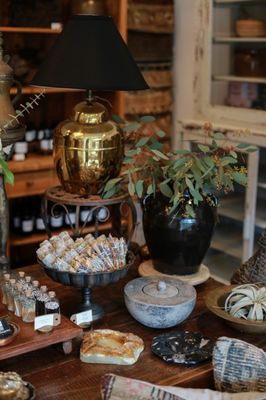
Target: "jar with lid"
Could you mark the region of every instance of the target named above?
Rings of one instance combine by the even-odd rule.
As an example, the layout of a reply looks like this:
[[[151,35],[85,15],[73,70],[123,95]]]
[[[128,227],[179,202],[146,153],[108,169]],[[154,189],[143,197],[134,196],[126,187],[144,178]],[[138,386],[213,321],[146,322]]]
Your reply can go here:
[[[234,63],[235,73],[237,76],[248,77],[262,77],[266,75],[263,69],[263,56],[262,52],[258,49],[248,49],[238,48],[235,53]]]

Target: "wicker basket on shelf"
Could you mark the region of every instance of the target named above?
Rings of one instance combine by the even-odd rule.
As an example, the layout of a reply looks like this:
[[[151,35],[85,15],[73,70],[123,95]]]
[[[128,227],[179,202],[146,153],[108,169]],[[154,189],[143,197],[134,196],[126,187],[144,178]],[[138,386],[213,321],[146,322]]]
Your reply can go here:
[[[236,32],[238,36],[243,37],[264,37],[266,34],[266,25],[265,21],[252,19],[242,19],[236,21]]]
[[[160,90],[148,90],[144,92],[131,92],[126,93],[125,98],[125,108],[126,114],[158,114],[168,112],[170,112],[172,107],[172,93],[171,89],[164,89]]]
[[[172,85],[172,78],[171,63],[145,63],[147,64],[142,63],[144,64],[139,64],[139,66],[145,79],[149,86],[151,88],[155,89],[171,87]]]
[[[128,12],[128,29],[146,32],[163,33],[172,33],[174,29],[174,6],[171,4],[156,4],[136,3],[130,2]]]

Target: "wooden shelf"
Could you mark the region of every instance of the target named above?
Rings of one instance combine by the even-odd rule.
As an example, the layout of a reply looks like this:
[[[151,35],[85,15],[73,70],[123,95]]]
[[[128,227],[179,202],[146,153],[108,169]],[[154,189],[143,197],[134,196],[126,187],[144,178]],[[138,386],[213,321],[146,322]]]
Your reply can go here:
[[[62,29],[43,28],[33,27],[14,27],[0,26],[0,30],[1,32],[16,33],[26,33],[33,34],[31,33],[38,34],[57,34],[61,33]]]
[[[224,4],[226,5],[243,3],[252,3],[250,4],[259,3],[265,3],[265,0],[254,0],[256,1],[252,0],[215,0],[216,5],[217,4],[222,4],[220,5]]]
[[[47,93],[61,93],[80,92],[84,90],[79,89],[58,88],[49,88],[25,86],[26,87],[22,87],[22,94],[37,94],[41,92]],[[17,89],[13,88],[11,90],[11,94],[15,95],[17,91],[15,90]]]
[[[53,169],[54,167],[53,156],[51,155],[31,154],[30,153],[24,161],[14,161],[12,160],[8,162],[10,170],[15,174],[16,173],[20,173],[36,171],[44,170],[49,169]]]
[[[214,81],[234,82],[240,82],[257,83],[266,84],[266,77],[243,77],[232,75],[214,75],[213,78]]]
[[[227,44],[234,43],[266,43],[266,37],[243,37],[225,36],[215,36],[214,35],[213,40],[215,43],[229,43]]]
[[[11,233],[10,238],[10,246],[21,246],[39,243],[47,239],[47,235],[45,231],[40,233],[34,233],[30,235],[25,235],[25,236],[18,234]],[[110,222],[107,222],[103,223],[99,223],[98,228],[98,232],[102,232],[110,230],[112,226]],[[92,225],[88,226],[83,230],[83,234],[94,233],[95,231],[95,227],[93,223]],[[65,227],[60,230],[55,230],[51,232],[56,235],[60,233],[62,231],[68,231],[71,235],[71,229]],[[122,220],[122,227],[126,227],[127,226],[127,222],[126,220]]]

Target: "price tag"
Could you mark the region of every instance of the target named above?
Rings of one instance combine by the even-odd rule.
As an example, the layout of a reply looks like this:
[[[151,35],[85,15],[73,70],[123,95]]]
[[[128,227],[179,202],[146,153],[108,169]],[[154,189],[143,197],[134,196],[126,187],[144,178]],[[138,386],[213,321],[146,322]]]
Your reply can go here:
[[[80,325],[87,324],[87,325],[91,323],[92,321],[92,310],[88,310],[80,313],[74,314],[73,314],[70,319],[72,322],[80,326]]]
[[[35,316],[34,323],[34,330],[36,330],[49,326],[56,326],[60,324],[61,322],[61,315],[57,313],[52,313],[54,314],[48,314],[36,317]]]

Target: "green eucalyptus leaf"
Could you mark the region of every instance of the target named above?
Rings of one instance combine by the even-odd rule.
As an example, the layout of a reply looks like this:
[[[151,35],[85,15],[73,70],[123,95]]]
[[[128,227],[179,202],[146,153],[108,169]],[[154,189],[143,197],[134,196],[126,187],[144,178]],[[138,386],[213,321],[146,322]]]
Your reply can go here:
[[[177,169],[185,164],[186,164],[187,160],[186,158],[182,158],[175,160],[173,164],[173,168],[176,170]]]
[[[185,209],[187,214],[193,218],[195,217],[195,213],[192,206],[190,204],[186,204]]]
[[[195,161],[195,163],[200,170],[204,173],[205,173],[207,169],[206,167],[201,160],[196,158],[194,161]]]
[[[219,132],[215,132],[213,135],[214,139],[218,140],[222,140],[225,139],[225,135],[223,133]]]
[[[160,151],[155,149],[151,149],[151,150],[155,155],[161,159],[168,160],[169,160],[168,156],[167,156]]]
[[[236,171],[232,173],[232,178],[233,176],[234,181],[243,186],[246,186],[247,182],[247,176]]]
[[[194,187],[192,182],[191,181],[187,176],[185,179],[185,180],[188,187],[190,189],[194,191]]]
[[[143,180],[138,180],[136,184],[135,185],[135,190],[138,197],[139,198],[141,198],[143,194]]]
[[[142,138],[137,142],[135,146],[137,147],[141,147],[145,145],[146,145],[149,140],[149,137],[144,137]]]
[[[154,185],[150,184],[147,189],[147,194],[150,195],[154,193],[153,186]]]
[[[230,165],[228,164],[233,164],[237,163],[237,161],[234,157],[226,156],[224,157],[223,157],[220,164],[223,166]]]
[[[246,143],[239,143],[236,147],[239,149],[247,149],[250,145]]]
[[[166,133],[162,130],[158,130],[155,132],[158,137],[162,138],[166,136]]]
[[[119,177],[121,178],[116,178],[109,180],[106,184],[104,188],[105,193],[106,192],[113,188],[116,184],[122,180],[124,178]]]
[[[150,138],[150,142],[151,142],[149,145],[150,150],[154,149],[159,150],[159,151],[163,149],[163,144],[158,141],[158,140],[154,138]]]
[[[177,154],[181,155],[191,154],[191,151],[186,149],[177,149],[179,150],[175,150],[173,153],[177,155],[179,155]]]
[[[206,153],[210,151],[210,150],[209,146],[204,145],[200,144],[197,145],[200,150],[204,153]]]
[[[125,124],[125,121],[119,116],[113,113],[112,116],[113,120],[118,123]]]
[[[125,153],[126,157],[133,157],[138,154],[138,150],[137,149],[134,149],[130,150],[126,150]]]
[[[250,147],[245,151],[250,152],[254,152],[258,151],[258,149],[254,147]]]
[[[214,167],[215,165],[213,160],[210,156],[206,156],[201,160],[205,162],[208,167]]]
[[[133,182],[129,182],[128,185],[128,191],[131,196],[133,196],[135,193],[135,186]]]
[[[169,198],[171,198],[173,196],[173,192],[172,190],[166,182],[161,182],[159,186],[160,188],[161,193],[165,196]]]
[[[105,192],[104,191],[103,198],[106,199],[113,197],[118,191],[116,187],[114,187],[110,190]]]
[[[145,123],[151,123],[155,121],[155,117],[151,116],[144,116],[140,117],[140,122]]]
[[[128,132],[126,133],[130,133],[138,130],[141,126],[141,124],[137,123],[131,123],[127,124],[124,128],[123,126],[123,131]]]
[[[0,159],[0,166],[2,169],[4,175],[5,181],[5,182],[9,184],[14,185],[14,176],[10,169],[9,168],[8,164],[1,158]]]
[[[232,150],[231,149],[230,154],[231,156],[235,158],[239,157],[238,156],[236,152]]]

